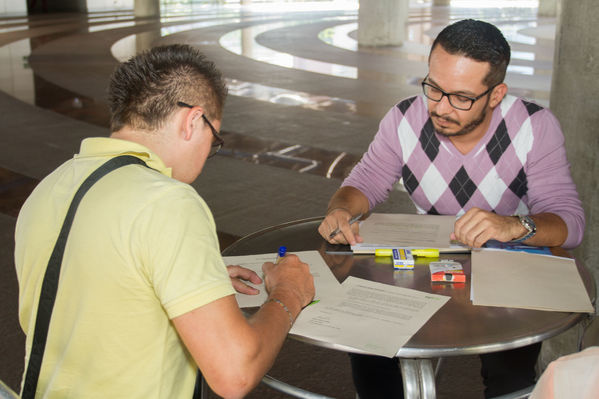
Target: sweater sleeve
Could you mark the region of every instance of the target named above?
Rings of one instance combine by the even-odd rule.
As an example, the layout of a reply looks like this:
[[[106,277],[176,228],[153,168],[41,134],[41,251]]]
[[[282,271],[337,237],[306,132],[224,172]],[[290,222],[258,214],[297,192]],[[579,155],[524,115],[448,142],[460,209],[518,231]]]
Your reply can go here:
[[[401,150],[397,132],[397,128],[403,116],[397,107],[393,107],[380,122],[378,131],[365,154],[341,185],[343,186],[351,186],[360,190],[368,198],[370,210],[376,205],[385,201],[393,187],[400,177],[403,164],[401,157]]]
[[[536,113],[531,121],[535,139],[526,164],[526,171],[528,186],[528,203],[531,214],[535,214],[547,212],[559,215],[568,227],[568,236],[562,247],[567,248],[573,248],[579,245],[583,238],[585,223],[584,211],[575,186],[570,173],[570,166],[567,159],[563,133],[555,116],[547,108]]]

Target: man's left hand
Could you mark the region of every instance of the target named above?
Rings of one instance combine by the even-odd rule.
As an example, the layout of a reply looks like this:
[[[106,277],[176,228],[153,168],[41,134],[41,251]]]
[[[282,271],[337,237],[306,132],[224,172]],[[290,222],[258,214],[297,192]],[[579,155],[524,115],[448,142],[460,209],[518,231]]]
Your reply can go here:
[[[244,281],[248,281],[254,284],[262,284],[262,279],[258,275],[258,274],[251,270],[238,265],[228,265],[227,268],[229,276],[231,280],[233,286],[237,292],[250,295],[257,295],[260,291],[243,282]]]
[[[457,240],[471,247],[480,247],[489,240],[493,239],[502,242],[507,242],[524,235],[526,230],[521,224],[516,216],[503,216],[477,208],[473,208],[469,210],[455,222],[454,231],[451,235],[451,240]]]

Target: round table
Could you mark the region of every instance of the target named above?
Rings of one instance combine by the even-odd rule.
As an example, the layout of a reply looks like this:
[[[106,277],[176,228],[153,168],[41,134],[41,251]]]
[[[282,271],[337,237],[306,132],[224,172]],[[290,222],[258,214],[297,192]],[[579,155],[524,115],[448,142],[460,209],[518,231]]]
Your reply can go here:
[[[520,347],[539,342],[563,332],[585,318],[587,314],[481,306],[474,306],[470,299],[470,277],[463,283],[445,283],[431,282],[427,258],[416,258],[414,270],[394,270],[390,260],[384,264],[386,258],[376,258],[371,255],[344,255],[327,253],[328,245],[316,230],[323,218],[319,217],[290,222],[264,229],[242,238],[223,251],[224,256],[243,255],[276,252],[279,246],[286,245],[288,252],[318,250],[340,283],[350,276],[452,297],[396,354],[401,360],[406,397],[434,397],[434,373],[432,367],[432,358],[493,352]],[[578,269],[591,299],[595,303],[595,288],[594,279],[586,268],[577,260]],[[440,259],[451,259],[461,263],[466,275],[471,276],[470,254],[441,254]],[[296,336],[295,338],[309,343],[334,349],[347,350],[346,347]]]

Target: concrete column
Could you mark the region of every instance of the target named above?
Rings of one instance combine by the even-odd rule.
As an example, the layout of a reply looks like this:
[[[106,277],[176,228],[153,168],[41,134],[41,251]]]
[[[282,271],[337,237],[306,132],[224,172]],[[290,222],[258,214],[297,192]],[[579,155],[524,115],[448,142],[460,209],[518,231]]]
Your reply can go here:
[[[374,1],[366,0],[362,0],[359,5],[358,26],[358,41],[359,45],[368,46],[400,46],[404,42],[406,35],[406,25],[408,14],[408,10],[409,0],[380,0]]]
[[[10,14],[23,13],[27,11],[27,0],[0,0],[0,14]]]
[[[134,0],[134,17],[158,17],[160,14],[160,0]]]
[[[599,282],[599,166],[597,159],[599,151],[599,117],[597,96],[599,92],[599,31],[599,8],[594,0],[578,0],[576,1],[564,1],[561,5],[559,20],[557,29],[550,100],[550,107],[560,121],[566,140],[566,147],[572,174],[586,214],[586,229],[583,244],[573,252],[594,274],[595,281]],[[544,346],[542,355],[547,359],[576,350],[574,343],[576,330],[570,331],[557,338],[547,341]]]
[[[538,15],[544,17],[558,17],[558,12],[560,5],[560,0],[539,0],[538,11]]]
[[[434,0],[433,2],[433,6],[446,6],[450,5],[451,1],[452,0]]]

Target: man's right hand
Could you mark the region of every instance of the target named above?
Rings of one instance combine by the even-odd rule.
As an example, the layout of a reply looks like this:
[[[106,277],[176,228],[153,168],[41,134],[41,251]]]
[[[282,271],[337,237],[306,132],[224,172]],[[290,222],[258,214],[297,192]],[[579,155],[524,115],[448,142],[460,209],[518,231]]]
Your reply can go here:
[[[300,309],[304,307],[310,303],[314,297],[315,293],[314,281],[308,265],[300,260],[296,255],[291,254],[287,254],[275,264],[271,262],[264,263],[262,269],[264,273],[264,279],[266,290],[271,296],[276,297],[284,302],[291,308],[292,304],[287,304],[286,299],[296,298]]]
[[[322,237],[329,242],[333,244],[348,244],[353,245],[364,240],[359,235],[359,226],[357,222],[350,225],[349,222],[353,215],[347,210],[343,208],[337,208],[329,212],[319,227],[318,230]],[[339,229],[338,233],[332,237],[329,236],[337,229]]]

